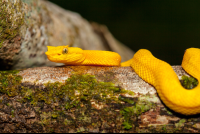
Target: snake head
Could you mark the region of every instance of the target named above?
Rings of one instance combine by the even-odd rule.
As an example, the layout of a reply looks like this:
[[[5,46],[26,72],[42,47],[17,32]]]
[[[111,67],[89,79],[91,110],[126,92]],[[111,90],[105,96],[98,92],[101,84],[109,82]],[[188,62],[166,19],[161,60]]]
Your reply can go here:
[[[83,51],[81,48],[73,47],[68,47],[68,45],[66,46],[56,46],[58,47],[51,46],[47,46],[48,50],[48,51],[44,53],[46,54],[48,59],[53,62],[62,63],[66,64],[75,65],[81,63],[85,58]]]

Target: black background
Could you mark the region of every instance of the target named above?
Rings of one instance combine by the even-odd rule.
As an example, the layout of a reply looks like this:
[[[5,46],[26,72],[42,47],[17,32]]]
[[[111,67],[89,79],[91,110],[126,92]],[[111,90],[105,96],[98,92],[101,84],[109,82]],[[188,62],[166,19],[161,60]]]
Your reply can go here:
[[[148,49],[152,52],[154,56],[167,62],[173,65],[181,65],[182,59],[185,49],[192,47],[199,47],[200,37],[200,0],[48,0],[66,9],[79,13],[81,16],[89,21],[93,21],[101,24],[105,24],[113,35],[117,39],[129,47],[136,52],[138,50],[142,48]]]

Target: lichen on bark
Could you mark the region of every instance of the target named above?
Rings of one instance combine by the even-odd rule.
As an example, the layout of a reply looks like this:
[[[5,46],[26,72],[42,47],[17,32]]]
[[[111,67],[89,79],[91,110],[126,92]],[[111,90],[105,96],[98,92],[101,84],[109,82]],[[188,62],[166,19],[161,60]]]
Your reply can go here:
[[[21,8],[21,1],[17,0],[13,2],[11,2],[8,0],[0,0],[0,48],[2,47],[2,43],[6,40],[12,41],[12,40],[19,32],[19,30],[20,26],[24,23],[24,14],[20,12]]]

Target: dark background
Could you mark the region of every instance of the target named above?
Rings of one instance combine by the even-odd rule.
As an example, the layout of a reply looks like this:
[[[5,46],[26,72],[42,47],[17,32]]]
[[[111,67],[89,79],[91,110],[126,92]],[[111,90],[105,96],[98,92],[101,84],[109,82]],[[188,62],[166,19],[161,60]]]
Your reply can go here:
[[[181,65],[182,59],[185,49],[192,47],[199,47],[200,37],[200,0],[48,0],[66,9],[79,13],[81,16],[89,21],[93,21],[101,24],[105,24],[113,35],[117,39],[129,47],[136,52],[138,50],[142,48],[148,49],[152,52],[154,56],[167,62],[172,65]]]

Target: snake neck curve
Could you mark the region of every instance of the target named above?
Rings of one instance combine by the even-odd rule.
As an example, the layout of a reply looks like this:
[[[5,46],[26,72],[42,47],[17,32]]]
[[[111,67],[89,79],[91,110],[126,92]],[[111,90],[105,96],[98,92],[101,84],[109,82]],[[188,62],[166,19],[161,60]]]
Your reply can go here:
[[[92,65],[99,66],[97,65],[104,66],[120,66],[121,58],[121,56],[117,53],[108,51],[92,50],[83,50],[83,55],[85,56],[85,60],[83,60],[81,64],[78,65]]]

